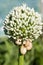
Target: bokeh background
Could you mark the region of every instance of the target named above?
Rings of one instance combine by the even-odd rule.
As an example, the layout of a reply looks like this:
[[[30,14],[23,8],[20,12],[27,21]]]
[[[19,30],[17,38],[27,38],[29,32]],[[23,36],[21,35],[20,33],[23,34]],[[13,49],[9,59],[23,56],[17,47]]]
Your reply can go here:
[[[0,65],[18,65],[18,58],[19,50],[18,52],[19,47],[15,45],[14,44],[12,41],[10,41],[4,33],[3,28],[3,23],[6,16],[12,9],[14,7],[22,5],[22,3],[26,3],[27,5],[28,6],[35,9],[35,11],[36,11],[42,14],[42,20],[43,18],[43,0],[0,0]],[[36,39],[33,43],[33,47],[32,50],[26,53],[25,58],[25,65],[43,65],[43,34],[41,35],[40,36],[37,40]]]

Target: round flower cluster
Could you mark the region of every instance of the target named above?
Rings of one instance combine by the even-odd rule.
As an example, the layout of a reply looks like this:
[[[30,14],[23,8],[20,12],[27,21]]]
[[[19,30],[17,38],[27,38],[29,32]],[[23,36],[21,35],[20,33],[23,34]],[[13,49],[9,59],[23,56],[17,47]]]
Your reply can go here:
[[[19,39],[20,38],[25,39],[29,38],[29,39],[33,40],[38,38],[41,33],[42,35],[42,30],[41,32],[42,27],[41,16],[37,11],[36,13],[32,7],[32,9],[23,4],[22,6],[15,7],[6,17],[4,24],[4,30],[5,32],[8,36],[13,38],[14,39]]]
[[[9,36],[10,37],[11,37],[15,40],[16,38],[16,43],[15,41],[16,44],[21,46],[20,49],[21,54],[24,54],[28,51],[26,50],[31,50],[32,46],[32,42],[33,40],[38,38],[41,33],[42,35],[42,30],[41,32],[42,28],[41,16],[37,11],[36,13],[32,7],[32,9],[23,4],[22,6],[15,7],[6,17],[5,21],[4,22],[4,28],[5,34]]]

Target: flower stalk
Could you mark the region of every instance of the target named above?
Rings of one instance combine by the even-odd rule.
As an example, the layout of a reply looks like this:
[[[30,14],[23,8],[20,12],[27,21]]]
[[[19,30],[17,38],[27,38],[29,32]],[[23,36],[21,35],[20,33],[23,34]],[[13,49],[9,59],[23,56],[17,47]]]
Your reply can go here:
[[[24,55],[20,53],[20,47],[19,50],[19,60],[18,65],[24,65]]]
[[[20,53],[19,58],[19,64],[17,65],[24,65],[24,55],[21,55]]]

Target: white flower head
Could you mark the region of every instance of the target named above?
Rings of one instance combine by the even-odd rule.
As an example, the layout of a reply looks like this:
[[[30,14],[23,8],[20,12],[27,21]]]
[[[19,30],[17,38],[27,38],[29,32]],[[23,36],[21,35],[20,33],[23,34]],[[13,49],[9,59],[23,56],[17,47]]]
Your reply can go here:
[[[9,32],[9,35],[6,31],[7,35],[8,35],[16,39],[20,39],[19,38],[23,39],[27,39],[28,38],[32,40],[36,39],[41,35],[39,34],[43,34],[42,33],[41,29],[42,31],[42,25],[41,16],[38,12],[34,12],[36,11],[32,8],[32,9],[29,7],[25,5],[27,4],[23,4],[22,6],[15,7],[6,17],[4,24],[6,24],[4,26],[5,28],[4,29]]]

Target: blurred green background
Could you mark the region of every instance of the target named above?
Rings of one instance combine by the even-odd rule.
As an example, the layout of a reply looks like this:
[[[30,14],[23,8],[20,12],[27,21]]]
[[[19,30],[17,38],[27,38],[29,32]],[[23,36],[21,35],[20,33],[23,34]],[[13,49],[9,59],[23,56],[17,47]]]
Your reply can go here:
[[[22,3],[26,3],[28,6],[32,8],[32,6],[35,10],[36,11],[40,12],[41,7],[40,6],[40,1],[42,0],[0,0],[0,65],[18,65],[18,58],[19,50],[18,52],[19,48],[19,47],[15,45],[14,44],[12,41],[9,41],[11,40],[6,37],[8,36],[5,36],[3,29],[3,23],[6,16],[13,7],[22,5]],[[33,46],[32,50],[27,52],[25,56],[25,64],[23,65],[43,65],[43,35],[39,35],[41,36],[36,40],[33,42]]]
[[[14,44],[11,40],[6,37],[1,37],[0,40],[0,65],[18,65],[18,59],[19,51],[19,47]],[[25,64],[23,65],[43,65],[43,39],[42,34],[38,39],[33,42],[33,46],[32,50],[27,52],[25,56]],[[22,63],[22,62],[21,61],[21,63]]]

